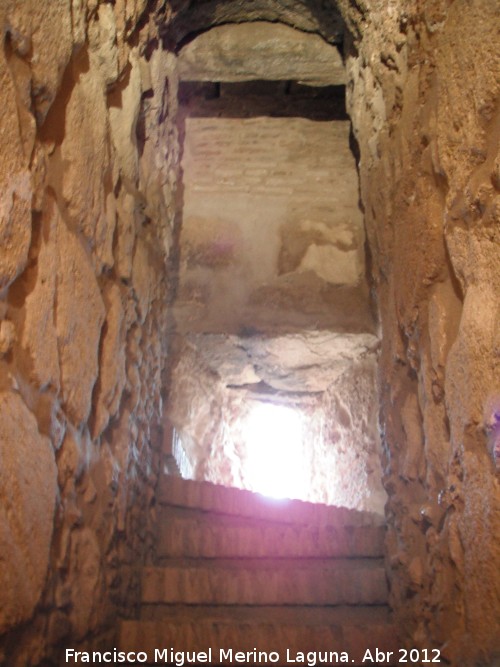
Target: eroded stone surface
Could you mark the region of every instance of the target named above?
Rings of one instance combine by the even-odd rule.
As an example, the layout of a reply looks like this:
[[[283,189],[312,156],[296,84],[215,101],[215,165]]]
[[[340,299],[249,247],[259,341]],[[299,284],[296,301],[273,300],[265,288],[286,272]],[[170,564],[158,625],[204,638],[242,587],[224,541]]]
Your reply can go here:
[[[71,587],[70,593],[72,604],[72,611],[70,615],[70,620],[76,637],[81,638],[91,629],[98,627],[102,610],[101,603],[105,585],[101,565],[102,554],[95,533],[88,529],[84,528],[75,530],[72,536],[69,557],[69,574],[74,583]]]
[[[14,324],[8,320],[2,320],[0,323],[0,356],[6,355],[12,348],[16,337]]]
[[[180,50],[179,57],[179,75],[181,80],[204,81],[239,81],[260,79],[265,80],[293,80],[313,85],[342,85],[345,81],[344,67],[337,47],[327,44],[320,36],[303,33],[278,23],[254,22],[220,26],[203,33]]]
[[[56,326],[61,368],[61,380],[63,400],[70,416],[76,425],[87,420],[90,412],[92,391],[97,378],[98,362],[98,350],[104,316],[104,305],[90,260],[81,242],[66,226],[60,217],[57,222],[57,287]],[[81,308],[85,303],[85,311]]]
[[[281,23],[308,32],[318,32],[327,42],[340,43],[343,37],[344,25],[343,19],[336,5],[315,0],[255,0],[251,6],[244,0],[208,0],[199,6],[186,2],[177,5],[171,21],[162,27],[162,32],[170,42],[178,43],[191,33],[201,32],[215,25],[261,20]]]
[[[175,161],[178,150],[174,123],[176,83],[174,56],[156,47],[142,49],[158,33],[143,0],[125,0],[114,3],[59,0],[47,4],[4,2],[0,8],[0,22],[4,39],[0,60],[3,106],[0,159],[0,454],[0,583],[0,661],[13,665],[61,663],[58,647],[78,641],[85,645],[107,641],[118,609],[131,608],[137,599],[138,584],[133,570],[150,542],[146,510],[159,467],[159,419],[162,403],[162,377],[166,361],[166,320],[167,284],[164,264],[172,243]]]
[[[52,647],[77,640],[98,644],[117,616],[107,610],[133,609],[140,591],[133,564],[142,563],[152,540],[146,524],[159,462],[154,446],[161,407],[167,331],[165,259],[175,234],[173,221],[175,169],[177,155],[175,55],[158,48],[158,23],[168,46],[193,31],[243,19],[276,21],[323,34],[331,42],[340,41],[343,29],[332,3],[270,0],[222,2],[146,4],[146,0],[36,3],[7,1],[0,4],[3,44],[0,60],[2,98],[0,242],[1,389],[1,494],[25,500],[9,513],[2,502],[0,531],[6,563],[21,564],[2,587],[0,660],[13,665],[61,663]],[[488,0],[448,3],[434,0],[424,3],[338,0],[351,35],[345,35],[349,109],[360,150],[361,192],[383,331],[380,367],[380,398],[388,524],[387,547],[392,602],[409,646],[439,646],[451,665],[493,664],[499,652],[499,490],[492,449],[496,436],[489,407],[498,395],[499,211],[497,3]],[[369,332],[371,323],[360,316],[367,301],[349,288],[325,285],[330,269],[295,274],[310,246],[324,247],[326,238],[318,210],[310,220],[302,209],[297,243],[286,244],[287,228],[277,238],[279,276],[252,292],[248,326],[258,310],[266,327],[272,325],[276,310],[287,306],[292,324],[301,325],[289,313],[315,314],[310,294],[322,294],[321,309],[357,310],[348,325]],[[108,340],[126,351],[126,383],[116,421],[99,420],[103,431],[93,439],[87,419],[98,374],[98,328],[122,314],[100,295],[112,290],[119,283],[124,317]],[[60,215],[64,275],[78,268],[88,284],[70,294],[64,283],[52,285],[52,221]],[[226,441],[206,473],[238,476],[237,458],[228,459]],[[195,311],[210,295],[209,280],[202,274],[185,287]],[[53,329],[59,333],[59,345],[76,340],[85,354],[65,351],[59,388]],[[127,133],[111,132],[111,119],[123,97]],[[334,397],[330,405],[346,430],[354,412]],[[57,454],[57,490],[50,444],[40,432],[50,432]],[[80,614],[73,606],[72,587],[86,598]],[[88,296],[95,313],[84,341]],[[96,591],[103,596],[104,615],[90,599]],[[107,387],[121,387],[120,365]],[[34,558],[18,545],[42,546]],[[112,388],[103,404],[116,404]],[[61,505],[53,523],[55,495]],[[225,263],[234,256],[222,245]],[[28,506],[23,523],[13,523]],[[204,312],[194,317],[203,326]]]
[[[129,186],[133,187],[137,184],[138,172],[138,159],[135,128],[139,112],[141,84],[139,65],[136,53],[132,51],[130,59],[129,83],[125,89],[121,90],[116,100],[112,97],[113,104],[110,109],[110,118],[111,134],[119,165],[124,177],[128,180]]]
[[[125,351],[123,343],[125,338],[125,315],[122,301],[123,297],[118,285],[112,284],[107,291],[105,298],[107,305],[107,312],[103,337],[100,352],[99,377],[97,391],[97,399],[95,409],[95,422],[93,430],[95,436],[100,434],[108,422],[110,417],[115,415],[119,407],[122,393],[126,382],[126,366]]]
[[[217,335],[192,335],[187,338],[195,347],[203,360],[212,371],[218,374],[225,385],[242,385],[263,382],[277,390],[296,392],[323,392],[359,358],[373,355],[378,345],[377,336],[369,334],[338,334],[327,331],[321,331],[272,337],[252,336],[245,338]]]
[[[500,553],[492,537],[500,535],[498,479],[489,448],[483,410],[489,396],[498,396],[498,324],[500,295],[498,264],[497,181],[495,177],[498,152],[498,53],[493,45],[497,5],[484,1],[465,6],[430,1],[419,16],[408,3],[395,3],[389,13],[383,3],[368,2],[363,17],[348,1],[339,3],[357,44],[347,57],[349,108],[361,150],[361,188],[382,318],[381,383],[381,417],[388,458],[384,481],[388,492],[389,547],[393,603],[405,626],[409,645],[442,646],[443,656],[453,664],[474,664],[478,661],[492,662],[500,649],[498,574]],[[474,38],[466,39],[467,26],[474,25]]]
[[[12,49],[19,57],[30,61],[33,99],[37,120],[42,123],[59,89],[65,68],[69,61],[74,47],[82,46],[84,37],[82,27],[84,7],[80,2],[71,3],[66,0],[57,0],[45,6],[34,3],[22,6],[10,0],[2,5],[2,21],[10,34]],[[37,57],[33,58],[35,52]]]
[[[189,477],[259,491],[248,464],[253,443],[248,440],[253,412],[265,401],[287,407],[300,415],[303,441],[302,465],[306,482],[303,487],[293,489],[300,499],[383,513],[386,496],[381,484],[381,449],[376,421],[377,397],[375,389],[375,352],[378,342],[375,336],[342,336],[326,332],[272,338],[205,335],[192,335],[180,353],[172,374],[172,386],[177,389],[168,406],[169,418],[180,435],[183,452],[189,464],[185,469]],[[276,466],[271,451],[266,465]],[[275,477],[279,477],[281,470],[273,468]],[[274,433],[270,422],[267,430]],[[266,466],[265,456],[260,465]]]
[[[60,369],[56,327],[54,319],[58,267],[57,244],[57,226],[58,214],[53,201],[49,200],[46,210],[41,221],[40,246],[35,286],[26,297],[25,306],[26,311],[21,342],[22,347],[28,352],[34,378],[41,387],[52,387],[58,389],[60,385]]]
[[[25,265],[31,237],[31,221],[30,206],[32,194],[31,178],[28,169],[28,157],[24,154],[22,138],[17,117],[16,92],[8,62],[2,52],[0,59],[0,84],[5,97],[2,126],[3,130],[0,134],[0,176],[1,182],[0,215],[0,256],[1,260],[0,277],[0,290],[12,282]]]
[[[0,590],[0,633],[30,618],[41,596],[48,570],[56,497],[56,464],[50,441],[39,433],[35,419],[19,395],[13,392],[1,391],[0,396],[0,408],[2,415],[0,422]]]
[[[69,215],[73,224],[100,253],[103,248],[105,238],[114,231],[106,228],[108,218],[102,214],[105,206],[105,186],[108,179],[109,159],[109,131],[107,125],[104,92],[104,83],[98,70],[99,65],[92,53],[86,62],[83,54],[75,66],[77,79],[71,93],[65,112],[64,140],[61,145],[62,175],[62,192]],[[74,140],[77,136],[86,138],[84,144]]]

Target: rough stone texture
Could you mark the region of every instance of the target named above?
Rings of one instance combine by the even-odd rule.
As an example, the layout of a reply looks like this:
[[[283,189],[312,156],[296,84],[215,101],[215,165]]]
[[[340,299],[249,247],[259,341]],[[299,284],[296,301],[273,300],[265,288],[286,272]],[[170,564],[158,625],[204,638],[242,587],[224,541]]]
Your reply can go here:
[[[323,392],[360,358],[372,356],[378,345],[378,338],[372,334],[339,334],[328,331],[316,331],[270,337],[260,336],[241,337],[212,334],[194,334],[187,337],[188,342],[193,345],[208,368],[219,375],[225,386],[243,386],[263,382],[274,389],[292,392]]]
[[[224,414],[228,410],[225,388],[218,374],[208,368],[193,347],[181,343],[181,348],[171,374],[171,385],[174,389],[167,407],[169,418],[182,437],[182,446],[185,451],[190,468],[195,476],[204,479],[201,470],[210,456],[213,442],[218,442],[224,439]],[[242,479],[238,470],[238,460],[231,461],[226,457],[225,468],[231,470],[230,478]]]
[[[206,0],[201,3],[184,0],[176,4],[172,18],[160,29],[168,45],[176,45],[191,34],[200,32],[221,24],[238,23],[249,21],[262,21],[279,22],[306,32],[318,33],[327,41],[333,43],[341,43],[343,38],[344,22],[336,5],[318,0],[254,0],[251,6],[244,0]]]
[[[96,395],[94,437],[100,434],[113,416],[117,413],[126,381],[126,363],[125,350],[122,344],[126,322],[122,291],[117,284],[113,283],[108,288],[104,296],[108,306],[104,333],[102,339],[100,354],[100,372],[98,384],[96,388]]]
[[[500,393],[498,357],[500,304],[498,182],[499,94],[498,2],[427,2],[417,7],[405,2],[384,3],[373,0],[355,6],[343,1],[339,3],[356,42],[347,57],[349,109],[361,151],[361,187],[382,322],[382,348],[380,370],[381,416],[386,454],[385,485],[390,495],[387,515],[390,528],[388,543],[392,602],[406,630],[408,646],[441,647],[443,657],[454,665],[496,664],[500,651],[500,489],[491,436],[497,420],[493,406]]]
[[[277,21],[321,34],[332,43],[342,41],[343,24],[333,3],[286,0],[169,2],[158,8],[145,0],[19,2],[7,0],[0,4],[2,116],[0,138],[0,383],[2,393],[0,493],[8,496],[13,511],[1,510],[2,568],[0,661],[15,667],[60,661],[52,648],[61,643],[102,646],[119,607],[130,614],[139,598],[135,564],[143,562],[151,540],[146,519],[159,460],[154,445],[161,407],[167,331],[165,265],[176,230],[173,225],[176,144],[174,55],[158,48],[158,24],[166,42],[175,45],[191,32],[245,19]],[[455,666],[496,664],[500,650],[500,584],[498,452],[499,336],[498,202],[500,183],[498,151],[498,1],[494,0],[408,2],[401,0],[338,1],[351,35],[346,38],[349,108],[360,150],[361,191],[383,331],[380,371],[380,394],[389,531],[387,543],[392,602],[410,647],[441,647],[444,660]],[[314,251],[306,261],[327,271],[296,282],[285,277],[255,296],[254,303],[290,304],[307,312],[311,293],[320,293],[331,268]],[[79,342],[89,363],[80,388],[68,354],[64,367],[59,347],[68,337]],[[89,279],[63,313],[57,295],[71,284],[73,268]],[[296,270],[304,258],[304,244],[292,244],[279,257],[284,271]],[[324,304],[350,305],[359,314],[367,302],[343,288],[344,301],[328,292]],[[81,336],[87,294],[95,312],[88,341]],[[121,356],[114,376],[110,356],[116,348],[125,349],[125,383]],[[47,550],[29,556],[29,545],[37,541]],[[68,256],[62,259],[58,238],[68,244]],[[49,486],[57,458],[57,489]],[[6,476],[6,464],[17,473]],[[102,595],[98,607],[91,595]],[[77,590],[84,601],[78,610]]]
[[[21,5],[13,0],[2,3],[2,24],[7,37],[8,52],[15,64],[11,76],[19,87],[28,81],[31,88],[32,103],[36,121],[41,124],[56,96],[63,77],[64,70],[70,59],[73,49],[81,46],[84,38],[83,28],[84,22],[84,4],[79,2],[71,3],[66,0],[54,0],[46,5],[34,4],[29,6]],[[34,138],[34,120],[27,121],[29,108],[20,111],[20,115],[31,125],[31,143]],[[20,60],[29,66],[29,70],[24,72],[23,83],[20,76],[22,69]],[[28,150],[25,156],[29,160],[31,150]]]
[[[32,366],[31,374],[33,379],[43,388],[51,387],[57,390],[60,388],[61,376],[58,342],[54,313],[56,301],[56,291],[59,260],[56,241],[58,232],[58,225],[63,223],[58,219],[54,202],[50,202],[45,211],[40,223],[40,245],[38,257],[38,269],[36,273],[36,281],[25,300],[25,315],[21,338],[21,344],[26,351]]]
[[[5,99],[3,114],[5,129],[0,135],[0,170],[1,178],[0,223],[0,246],[1,250],[0,289],[2,289],[13,281],[25,265],[31,238],[30,206],[32,194],[31,178],[28,170],[29,148],[25,150],[21,128],[18,121],[15,80],[11,71],[4,50],[0,57],[0,83]]]
[[[48,570],[57,489],[56,484],[56,466],[54,454],[50,441],[39,433],[36,420],[20,396],[12,391],[1,391],[0,396],[0,408],[2,415],[0,426],[0,585],[1,592],[0,621],[0,633],[28,619],[31,615],[42,594]]]
[[[61,170],[57,176],[62,178],[60,203],[64,202],[66,217],[66,221],[81,232],[91,247],[97,249],[97,255],[106,250],[106,239],[113,234],[113,229],[108,229],[108,217],[102,213],[105,209],[106,186],[110,190],[111,184],[109,171],[110,165],[109,134],[105,93],[105,85],[97,59],[92,51],[88,52],[82,50],[77,60],[68,66],[73,70],[74,84],[70,92],[67,104],[64,108],[64,124],[62,140],[54,155],[61,160]],[[55,104],[46,122],[56,132],[56,113],[61,111],[59,104]],[[83,136],[87,138],[84,144],[75,143],[74,136]],[[104,257],[108,264],[113,264],[108,252]]]
[[[12,348],[16,338],[15,329],[13,323],[7,320],[3,320],[0,324],[0,356],[4,356],[9,353]]]
[[[378,396],[375,387],[376,357],[370,354],[366,354],[350,361],[339,375],[334,378],[325,392],[316,413],[311,416],[312,427],[316,429],[316,447],[312,454],[313,485],[323,491],[317,495],[318,501],[336,505],[342,505],[383,514],[387,496],[382,486],[381,447],[377,418]]]
[[[264,80],[293,80],[312,85],[324,86],[329,85],[340,85],[345,83],[345,73],[340,53],[336,47],[328,44],[317,35],[308,35],[283,25],[262,22],[234,25],[226,25],[214,28],[202,34],[190,42],[180,50],[178,66],[180,79],[188,81],[242,81],[259,79]]]
[[[167,260],[173,239],[177,154],[175,57],[159,48],[154,4],[140,0],[111,3],[62,0],[20,3],[7,1],[0,6],[2,115],[0,137],[0,631],[0,663],[15,666],[62,663],[58,652],[63,644],[88,647],[111,641],[118,609],[130,614],[139,598],[136,571],[151,543],[147,517],[160,462],[160,419],[166,357]]]
[[[55,316],[59,356],[61,368],[62,399],[69,416],[76,426],[87,421],[90,413],[92,392],[98,370],[98,349],[104,317],[104,308],[98,284],[89,258],[78,238],[67,229],[65,224],[59,216],[56,223],[57,233],[57,298]]]
[[[189,464],[183,468],[185,477],[259,491],[247,468],[252,446],[247,437],[254,408],[266,401],[288,406],[299,414],[303,427],[303,468],[306,481],[305,489],[294,489],[295,497],[310,501],[370,511],[383,514],[386,495],[381,485],[381,448],[376,422],[375,361],[374,348],[378,342],[374,336],[339,336],[325,331],[301,336],[293,335],[274,338],[245,338],[204,335],[191,336],[178,352],[178,359],[172,369],[171,384],[174,390],[167,409],[170,420],[181,437],[182,452]],[[282,474],[282,470],[272,468],[277,479]]]

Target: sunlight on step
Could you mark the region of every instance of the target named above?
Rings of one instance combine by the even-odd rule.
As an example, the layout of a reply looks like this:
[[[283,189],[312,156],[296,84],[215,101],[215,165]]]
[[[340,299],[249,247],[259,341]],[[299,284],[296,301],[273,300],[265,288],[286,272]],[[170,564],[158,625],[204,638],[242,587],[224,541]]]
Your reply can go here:
[[[279,498],[307,498],[307,468],[304,452],[304,424],[303,417],[291,408],[267,403],[258,403],[249,414],[245,427],[247,455],[244,465],[244,476],[250,489],[268,496]]]

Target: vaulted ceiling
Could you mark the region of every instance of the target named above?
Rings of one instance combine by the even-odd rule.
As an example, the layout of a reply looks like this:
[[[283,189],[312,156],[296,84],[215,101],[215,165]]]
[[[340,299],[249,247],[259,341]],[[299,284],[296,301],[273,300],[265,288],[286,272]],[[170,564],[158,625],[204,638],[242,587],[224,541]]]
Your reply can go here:
[[[173,3],[176,14],[173,19],[161,32],[166,43],[170,46],[178,46],[191,36],[217,25],[250,21],[261,21],[280,22],[303,31],[318,33],[328,42],[338,44],[342,43],[344,31],[344,22],[336,3],[330,0],[185,0]]]

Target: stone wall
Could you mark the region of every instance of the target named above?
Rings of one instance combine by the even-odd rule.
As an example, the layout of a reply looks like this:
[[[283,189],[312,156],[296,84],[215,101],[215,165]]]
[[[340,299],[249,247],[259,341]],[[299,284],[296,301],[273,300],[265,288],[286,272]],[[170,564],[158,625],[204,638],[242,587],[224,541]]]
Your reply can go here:
[[[171,372],[172,395],[167,408],[168,416],[178,433],[189,465],[185,467],[183,477],[272,494],[280,491],[285,495],[304,500],[383,514],[387,497],[381,484],[380,441],[377,426],[377,399],[375,383],[376,354],[367,350],[341,362],[335,356],[329,365],[327,356],[315,366],[301,358],[309,384],[301,387],[301,376],[272,355],[272,349],[288,350],[291,357],[300,359],[300,346],[292,336],[260,341],[235,338],[239,351],[249,367],[231,357],[229,346],[214,336],[200,341],[200,336],[179,341],[178,355]],[[263,355],[266,349],[274,376],[268,380],[275,383],[283,376],[282,392],[267,384],[267,391],[262,390],[262,383],[250,381],[260,365],[251,365],[243,346],[259,345],[262,367],[266,362]],[[291,431],[284,428],[287,424],[275,423],[268,409],[264,421],[256,421],[256,414],[264,405],[288,411],[294,429],[300,432],[295,449],[290,441]],[[294,454],[302,470],[288,487],[283,478],[294,477]],[[323,334],[325,347],[334,348],[334,334]],[[339,345],[346,349],[345,340],[339,336]],[[170,443],[165,443],[168,454]]]
[[[97,644],[116,621],[117,609],[133,614],[138,584],[136,569],[147,555],[150,541],[144,519],[151,503],[159,455],[156,448],[166,353],[164,304],[168,296],[167,267],[174,221],[174,190],[177,143],[174,124],[177,86],[173,56],[157,47],[154,3],[52,0],[46,3],[2,1],[0,11],[3,45],[0,55],[0,75],[3,107],[0,142],[0,664],[37,665],[58,642],[69,646]]]
[[[315,121],[303,118],[186,118],[186,136],[182,159],[184,194],[183,221],[180,242],[179,288],[175,311],[179,330],[236,332],[245,327],[266,330],[311,326],[353,331],[371,330],[372,325],[364,274],[364,234],[358,202],[358,183],[354,159],[349,147],[349,121]]]
[[[99,643],[119,608],[132,614],[136,598],[135,566],[147,556],[149,540],[143,516],[151,501],[158,456],[155,447],[165,355],[166,301],[169,294],[166,266],[173,231],[176,140],[174,125],[176,83],[173,58],[159,48],[154,1],[53,0],[46,2],[5,0],[0,7],[3,47],[0,53],[0,74],[3,107],[0,143],[0,662],[15,666],[39,664],[55,644]],[[498,485],[500,316],[499,221],[498,0],[338,0],[352,38],[346,49],[350,113],[360,148],[361,189],[383,330],[379,379],[389,525],[388,557],[393,603],[411,646],[441,647],[445,658],[453,665],[491,664],[500,649],[500,490]],[[343,27],[331,2],[258,0],[249,16],[247,3],[212,0],[202,3],[178,2],[180,20],[162,33],[174,42],[193,30],[232,20],[282,20],[339,42]],[[170,25],[171,4],[164,4],[161,22]]]
[[[353,5],[341,2],[353,39],[347,53],[349,109],[361,151],[360,171],[362,195],[382,323],[382,350],[380,367],[381,421],[385,451],[385,486],[389,493],[388,518],[389,523],[388,554],[393,603],[411,646],[442,647],[442,655],[454,665],[489,664],[500,651],[500,490],[498,472],[498,435],[500,384],[500,266],[498,260],[500,236],[499,199],[498,14],[500,7],[496,0],[412,3],[369,0]]]

